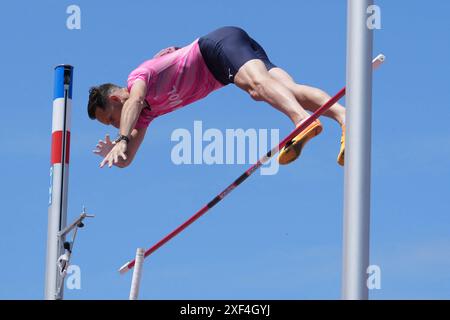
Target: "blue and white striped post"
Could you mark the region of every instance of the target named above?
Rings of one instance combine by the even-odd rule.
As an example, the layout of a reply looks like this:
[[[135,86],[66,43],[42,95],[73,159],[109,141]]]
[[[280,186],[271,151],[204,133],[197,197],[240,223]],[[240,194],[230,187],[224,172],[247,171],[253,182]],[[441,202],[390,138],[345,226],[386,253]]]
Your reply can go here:
[[[67,215],[67,201],[69,169],[71,108],[72,104],[72,91],[73,67],[69,65],[60,65],[55,67],[52,133],[51,160],[49,197],[48,218],[47,250],[46,265],[45,290],[45,299],[50,300],[63,299],[63,284],[64,278],[58,267],[58,259],[64,252],[64,238],[59,238],[58,233],[66,227]]]

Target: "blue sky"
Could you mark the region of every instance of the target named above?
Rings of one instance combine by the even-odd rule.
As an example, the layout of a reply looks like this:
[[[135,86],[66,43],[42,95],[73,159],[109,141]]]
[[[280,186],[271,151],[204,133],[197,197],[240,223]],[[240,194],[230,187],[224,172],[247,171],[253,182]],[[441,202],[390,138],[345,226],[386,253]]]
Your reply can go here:
[[[69,204],[69,221],[78,215],[83,204],[97,216],[79,233],[72,262],[81,268],[81,290],[66,290],[65,299],[124,299],[128,297],[131,273],[120,277],[116,270],[133,256],[137,247],[148,247],[189,217],[246,169],[249,165],[173,165],[170,155],[175,143],[170,140],[171,132],[180,128],[192,129],[195,120],[202,120],[204,128],[279,129],[282,137],[292,129],[288,119],[267,105],[253,101],[242,91],[230,85],[192,105],[154,120],[133,165],[123,170],[97,168],[101,159],[90,152],[106,132],[115,137],[117,131],[87,118],[86,105],[89,86],[105,82],[125,83],[128,73],[144,60],[168,45],[187,45],[195,38],[223,25],[240,25],[265,48],[273,62],[288,71],[298,82],[320,87],[332,95],[345,85],[346,55],[346,0],[271,1],[134,1],[120,2],[74,1],[19,1],[3,3],[0,18],[2,38],[0,85],[3,90],[0,124],[2,140],[1,175],[2,223],[0,227],[0,299],[43,299],[44,284],[53,81],[53,66],[67,62],[75,66],[73,98]],[[386,64],[374,74],[373,108],[371,263],[380,266],[382,272],[381,289],[370,291],[371,299],[450,299],[450,202],[449,195],[450,165],[449,92],[450,54],[450,2],[442,0],[418,1],[379,1],[383,28],[375,32],[374,55],[382,51],[387,57]],[[301,159],[272,176],[254,175],[222,202],[169,244],[146,260],[140,296],[145,299],[339,299],[341,286],[343,191],[343,169],[336,164],[340,133],[338,126],[329,119],[323,119],[325,131],[304,150]],[[66,9],[71,3],[81,7],[81,30],[68,30]]]

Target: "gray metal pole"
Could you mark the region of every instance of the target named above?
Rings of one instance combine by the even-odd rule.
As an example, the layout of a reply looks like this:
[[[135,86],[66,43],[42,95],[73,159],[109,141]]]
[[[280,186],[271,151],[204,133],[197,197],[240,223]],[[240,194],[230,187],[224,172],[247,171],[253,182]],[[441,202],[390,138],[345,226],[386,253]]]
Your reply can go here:
[[[342,298],[348,300],[363,300],[368,299],[367,275],[366,271],[369,263],[370,200],[371,166],[371,118],[372,108],[371,104],[372,98],[372,55],[373,33],[367,26],[368,7],[373,4],[373,0],[348,0],[347,51],[347,98],[345,162],[344,187],[344,218],[343,241],[343,277]]]

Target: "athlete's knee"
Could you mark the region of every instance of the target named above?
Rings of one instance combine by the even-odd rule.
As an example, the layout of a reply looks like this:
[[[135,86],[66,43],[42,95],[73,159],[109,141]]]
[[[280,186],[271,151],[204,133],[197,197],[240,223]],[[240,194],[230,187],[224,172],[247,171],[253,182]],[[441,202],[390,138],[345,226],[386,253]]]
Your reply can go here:
[[[255,77],[251,80],[250,89],[249,93],[253,99],[258,101],[263,99],[267,92],[270,87],[273,86],[274,79],[273,79],[268,75],[260,75],[256,77]]]
[[[271,77],[262,61],[258,59],[253,59],[245,63],[239,70],[234,79],[234,83],[239,87],[245,90],[250,94],[253,99],[257,100],[261,100],[265,93],[276,80]]]

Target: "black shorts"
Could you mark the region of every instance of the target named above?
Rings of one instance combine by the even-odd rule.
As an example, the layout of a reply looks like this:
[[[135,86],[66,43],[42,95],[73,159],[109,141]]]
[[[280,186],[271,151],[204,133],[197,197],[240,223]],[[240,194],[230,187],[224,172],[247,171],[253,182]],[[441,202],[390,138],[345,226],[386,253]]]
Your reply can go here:
[[[248,61],[254,59],[259,59],[263,61],[267,70],[276,67],[269,59],[264,49],[241,28],[229,26],[220,28],[204,36],[199,38],[199,47],[203,58],[207,66],[210,71],[218,81],[225,85],[234,82],[234,78],[240,67]]]

